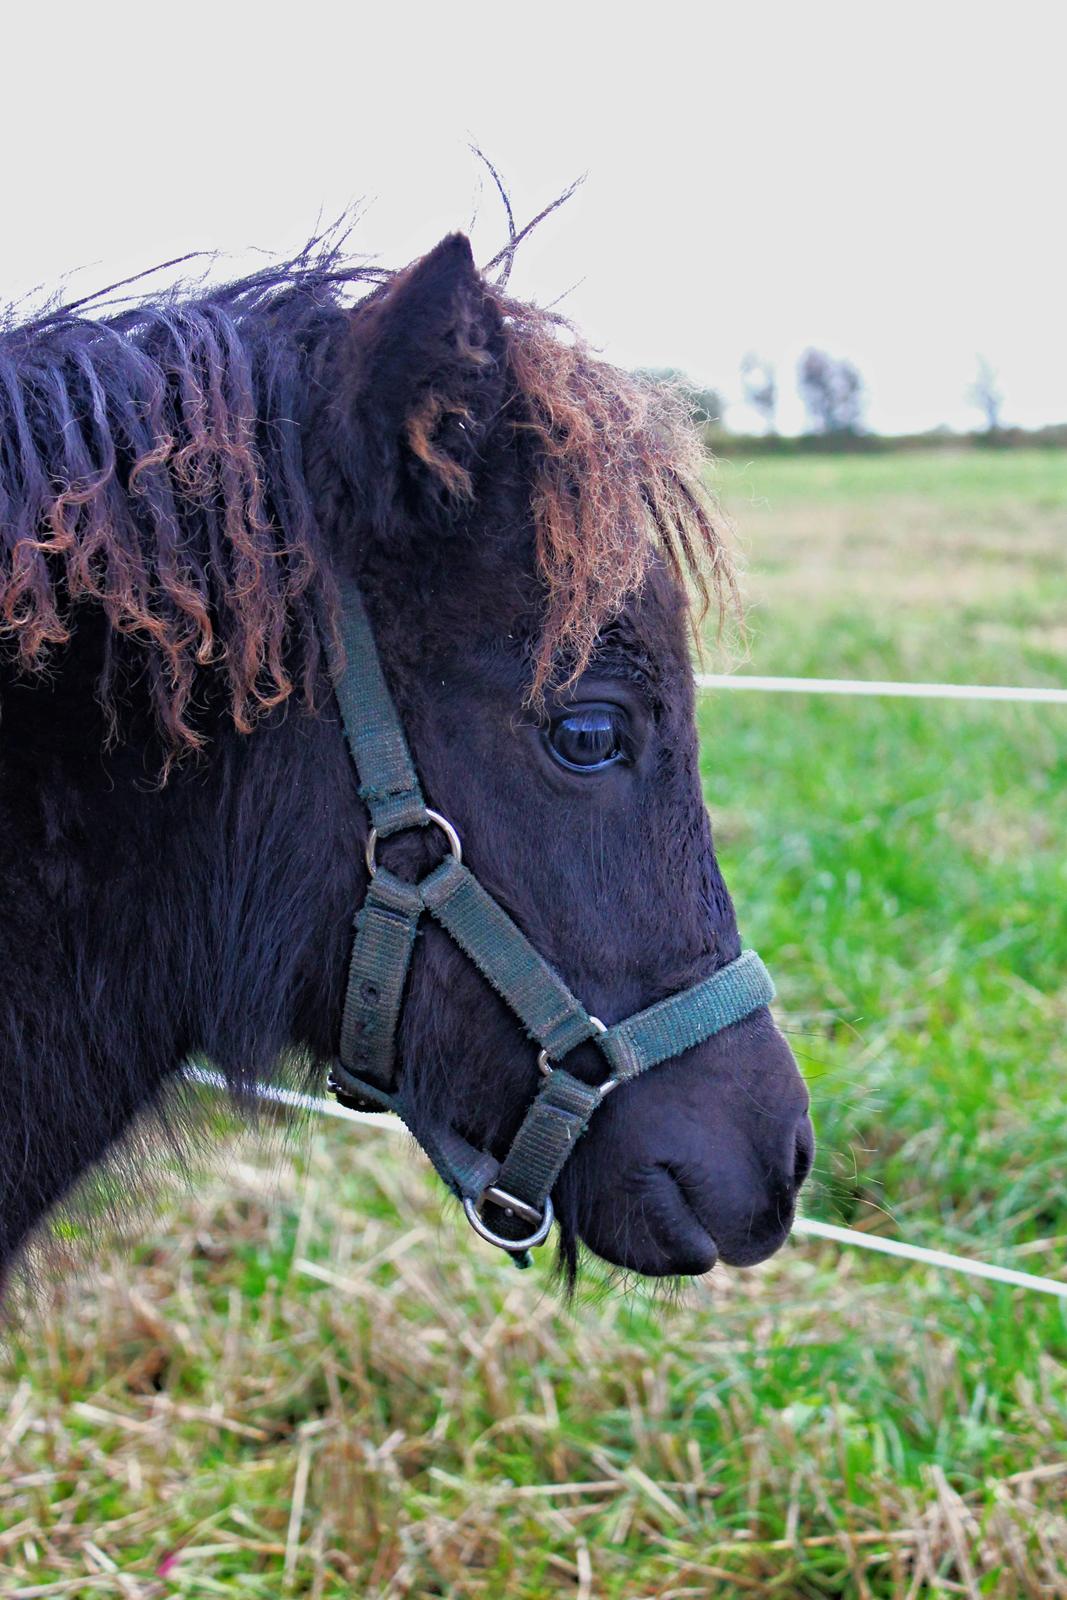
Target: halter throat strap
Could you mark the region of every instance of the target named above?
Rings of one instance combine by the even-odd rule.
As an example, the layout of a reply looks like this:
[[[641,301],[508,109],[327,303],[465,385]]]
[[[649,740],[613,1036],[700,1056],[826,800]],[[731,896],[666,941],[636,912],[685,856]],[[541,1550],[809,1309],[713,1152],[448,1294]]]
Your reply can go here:
[[[328,1083],[340,1102],[359,1109],[395,1111],[407,1124],[481,1236],[505,1250],[521,1265],[529,1265],[529,1250],[549,1236],[553,1218],[551,1193],[564,1165],[599,1104],[616,1086],[696,1045],[771,1002],[774,986],[756,952],[748,951],[704,980],[608,1028],[592,1016],[463,862],[461,842],[450,822],[427,805],[358,590],[350,585],[342,594],[341,633],[345,662],[332,679],[345,737],[371,826],[366,855],[370,883],[356,917],[340,1033],[340,1050]],[[418,1127],[398,1073],[397,1030],[419,926],[429,915],[469,957],[519,1020],[538,1049],[542,1082],[503,1161],[475,1147],[449,1127]],[[439,827],[450,846],[447,858],[418,883],[408,883],[376,862],[379,840],[416,827]],[[588,1084],[558,1064],[578,1045],[593,1040],[604,1055],[607,1075],[600,1084]]]

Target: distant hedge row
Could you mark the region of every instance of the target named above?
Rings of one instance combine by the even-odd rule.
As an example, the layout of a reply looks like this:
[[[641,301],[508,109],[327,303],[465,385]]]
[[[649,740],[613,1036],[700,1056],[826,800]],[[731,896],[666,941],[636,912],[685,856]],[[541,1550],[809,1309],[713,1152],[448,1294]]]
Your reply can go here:
[[[968,433],[941,430],[905,435],[883,435],[865,432],[838,431],[795,435],[747,435],[731,433],[712,424],[705,428],[705,441],[710,452],[718,456],[835,454],[844,453],[868,454],[889,453],[920,449],[927,450],[1007,450],[1024,448],[1067,449],[1067,423],[1034,430],[1010,428]]]

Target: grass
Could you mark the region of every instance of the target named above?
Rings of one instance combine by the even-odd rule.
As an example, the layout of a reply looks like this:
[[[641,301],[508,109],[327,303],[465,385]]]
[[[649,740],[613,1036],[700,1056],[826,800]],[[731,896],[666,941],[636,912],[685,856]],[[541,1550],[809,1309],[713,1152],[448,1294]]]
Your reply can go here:
[[[37,1596],[280,1596],[619,1597],[1067,1595],[1067,1317],[1060,1303],[800,1241],[752,1272],[715,1273],[676,1298],[592,1282],[576,1307],[561,1306],[544,1266],[519,1276],[477,1244],[402,1141],[321,1124],[289,1150],[252,1136],[225,1138],[226,1168],[165,1189],[154,1210],[102,1245],[69,1239],[70,1262],[25,1317],[0,1365],[0,1592],[8,1600]],[[809,1213],[1059,1274],[1067,1238],[1067,990],[1067,727],[1058,708],[719,695],[700,707],[704,774],[722,859],[749,939],[777,975],[783,1018],[811,1082],[821,1146]],[[722,468],[723,488],[749,548],[755,672],[1065,682],[1063,540],[1067,460],[1014,455],[771,460]]]

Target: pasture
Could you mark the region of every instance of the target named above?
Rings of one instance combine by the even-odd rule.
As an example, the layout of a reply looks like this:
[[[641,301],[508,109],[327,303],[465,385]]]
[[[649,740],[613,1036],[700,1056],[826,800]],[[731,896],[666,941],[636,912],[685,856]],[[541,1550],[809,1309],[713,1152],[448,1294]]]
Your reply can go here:
[[[576,1305],[562,1305],[546,1262],[521,1275],[474,1239],[421,1160],[395,1138],[321,1122],[290,1143],[239,1134],[220,1119],[221,1160],[206,1158],[189,1186],[172,1177],[102,1249],[69,1225],[71,1261],[0,1357],[0,1592],[6,1597],[463,1597],[901,1596],[1067,1594],[1067,1315],[1062,1304],[799,1240],[757,1270],[719,1273],[674,1295],[588,1273]],[[1059,708],[720,694],[704,696],[700,712],[706,792],[745,940],[760,950],[779,983],[779,1009],[811,1085],[820,1150],[807,1213],[1059,1276],[1067,1241],[1067,712]],[[752,670],[773,674],[1062,683],[1067,662],[1067,459],[1059,452],[725,461],[717,479],[748,551]]]

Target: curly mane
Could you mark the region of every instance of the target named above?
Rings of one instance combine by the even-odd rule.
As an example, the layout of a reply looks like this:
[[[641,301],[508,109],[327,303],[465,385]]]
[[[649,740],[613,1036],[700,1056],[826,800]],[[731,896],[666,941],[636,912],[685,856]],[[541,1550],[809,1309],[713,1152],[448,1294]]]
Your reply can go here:
[[[294,694],[311,704],[320,648],[314,620],[314,580],[323,560],[303,474],[300,432],[308,403],[307,353],[353,296],[388,282],[393,274],[344,261],[338,243],[316,240],[293,260],[195,298],[168,297],[119,309],[105,295],[54,309],[21,326],[0,319],[0,652],[24,672],[40,674],[72,636],[80,606],[96,605],[109,624],[98,699],[114,721],[117,636],[130,641],[170,758],[204,744],[196,717],[199,675],[210,667],[222,676],[231,718],[242,732]],[[582,671],[602,627],[640,586],[657,550],[679,579],[693,582],[705,609],[713,592],[722,608],[736,592],[718,520],[703,486],[701,441],[679,396],[598,361],[561,318],[488,288],[504,316],[509,370],[519,402],[514,415],[535,446],[534,516],[545,609],[530,698]]]

